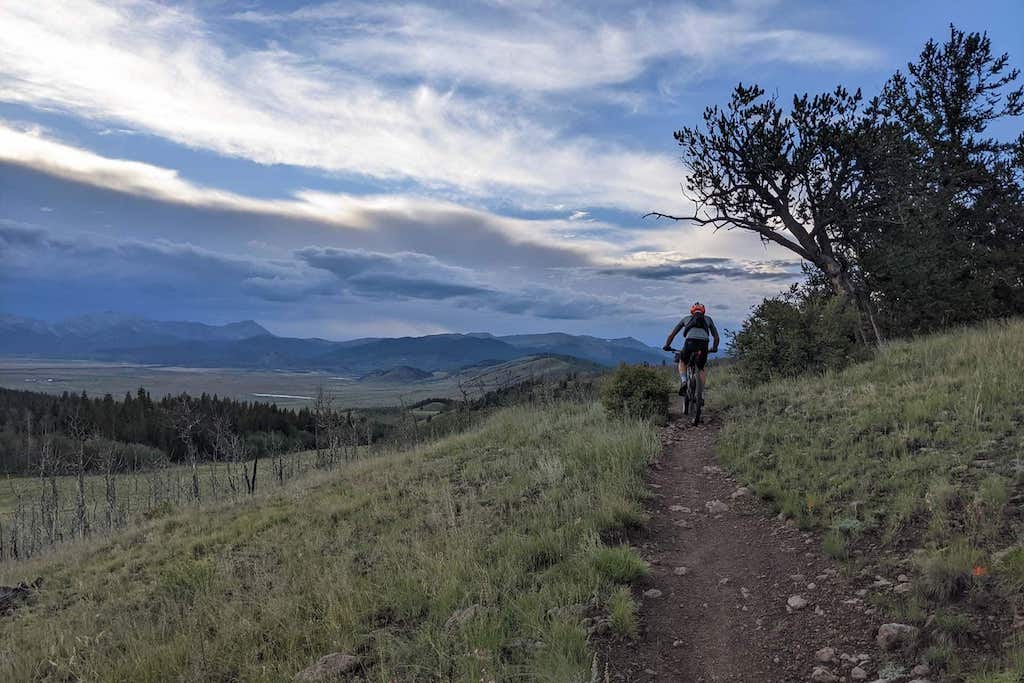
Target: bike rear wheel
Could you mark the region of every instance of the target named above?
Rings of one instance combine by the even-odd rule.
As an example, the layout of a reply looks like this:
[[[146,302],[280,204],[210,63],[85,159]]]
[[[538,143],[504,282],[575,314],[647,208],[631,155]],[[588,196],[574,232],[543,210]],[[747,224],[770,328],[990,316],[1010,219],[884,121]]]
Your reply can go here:
[[[699,407],[696,399],[697,384],[699,380],[699,375],[691,365],[687,370],[686,379],[685,406],[684,414],[689,415]]]
[[[694,418],[693,423],[695,426],[700,424],[702,416],[703,398],[703,382],[698,373],[694,380],[695,388],[694,397],[692,403],[694,410]]]

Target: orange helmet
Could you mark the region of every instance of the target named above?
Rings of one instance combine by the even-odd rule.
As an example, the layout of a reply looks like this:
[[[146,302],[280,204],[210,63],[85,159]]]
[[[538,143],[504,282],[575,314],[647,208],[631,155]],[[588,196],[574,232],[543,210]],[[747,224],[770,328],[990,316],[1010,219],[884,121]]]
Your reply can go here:
[[[691,315],[698,313],[705,314],[706,312],[705,306],[701,302],[696,302],[691,305],[690,310]]]

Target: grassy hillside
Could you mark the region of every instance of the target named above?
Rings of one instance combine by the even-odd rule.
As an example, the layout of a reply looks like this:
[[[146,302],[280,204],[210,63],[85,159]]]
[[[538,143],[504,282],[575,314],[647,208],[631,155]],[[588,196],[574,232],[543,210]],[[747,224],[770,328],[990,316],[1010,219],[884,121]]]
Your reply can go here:
[[[721,438],[719,456],[760,494],[802,525],[826,528],[825,551],[893,579],[900,572],[911,576],[912,591],[876,596],[877,605],[890,615],[924,627],[923,655],[953,676],[968,668],[992,666],[1003,657],[1013,660],[1006,671],[978,681],[1017,681],[1024,672],[1024,649],[1012,636],[1014,616],[1024,611],[1024,523],[1021,513],[1024,461],[1024,321],[990,324],[914,341],[889,344],[871,361],[825,376],[767,383],[752,389],[741,385],[727,373],[718,374],[713,400],[730,407]]]
[[[316,475],[250,501],[181,510],[91,545],[70,546],[50,558],[0,567],[0,583],[43,578],[43,589],[33,603],[0,620],[0,680],[287,680],[325,654],[338,651],[358,656],[363,679],[385,681],[488,680],[572,681],[588,679],[591,661],[585,617],[606,617],[611,628],[628,633],[635,626],[631,597],[618,583],[638,577],[646,568],[628,549],[604,546],[609,531],[640,521],[644,466],[659,448],[655,432],[643,423],[609,422],[595,405],[559,404],[503,410],[472,431],[414,451],[354,463],[330,474]]]

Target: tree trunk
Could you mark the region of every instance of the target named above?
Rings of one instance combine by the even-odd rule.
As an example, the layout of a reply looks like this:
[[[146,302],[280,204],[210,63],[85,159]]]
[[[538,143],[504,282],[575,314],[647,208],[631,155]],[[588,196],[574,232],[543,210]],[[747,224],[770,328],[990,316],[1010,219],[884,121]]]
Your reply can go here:
[[[832,282],[837,295],[844,298],[855,306],[859,318],[858,335],[860,341],[866,345],[880,345],[884,340],[875,320],[868,297],[851,277],[848,271],[835,259],[828,257],[824,257],[818,267],[823,270]]]

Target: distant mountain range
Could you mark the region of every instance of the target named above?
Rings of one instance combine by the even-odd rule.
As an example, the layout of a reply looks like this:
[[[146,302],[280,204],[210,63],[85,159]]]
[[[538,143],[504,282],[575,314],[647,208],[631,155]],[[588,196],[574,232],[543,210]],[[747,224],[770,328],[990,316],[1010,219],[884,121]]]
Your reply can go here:
[[[78,317],[53,324],[21,317],[0,314],[0,356],[89,359],[174,366],[323,371],[342,373],[357,377],[399,369],[402,374],[448,372],[469,366],[494,364],[525,357],[550,354],[574,357],[607,366],[620,363],[661,362],[665,354],[632,338],[606,339],[560,333],[496,336],[484,333],[431,335],[422,337],[372,338],[335,342],[322,339],[277,337],[252,320],[217,326],[193,322],[167,322],[108,312]]]

